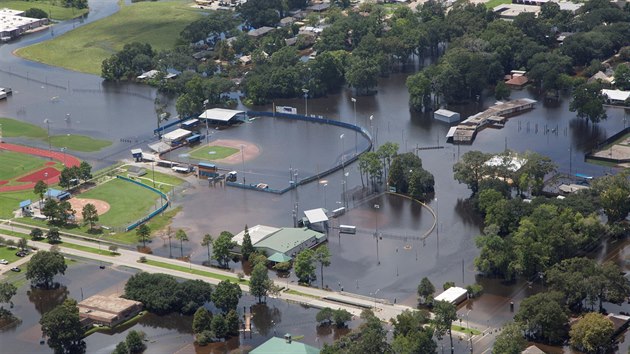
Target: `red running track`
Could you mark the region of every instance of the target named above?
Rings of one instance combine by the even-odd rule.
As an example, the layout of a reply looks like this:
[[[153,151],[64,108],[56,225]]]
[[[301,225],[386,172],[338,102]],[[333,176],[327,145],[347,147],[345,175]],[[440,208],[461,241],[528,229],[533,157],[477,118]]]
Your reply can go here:
[[[81,161],[75,157],[66,153],[64,153],[25,146],[6,143],[0,143],[0,149],[38,156],[42,157],[55,159],[63,164],[67,167],[80,166]],[[30,183],[12,186],[0,186],[0,192],[20,191],[33,189],[36,183],[35,181]],[[50,185],[58,183],[59,179],[59,174],[48,178],[43,181]]]

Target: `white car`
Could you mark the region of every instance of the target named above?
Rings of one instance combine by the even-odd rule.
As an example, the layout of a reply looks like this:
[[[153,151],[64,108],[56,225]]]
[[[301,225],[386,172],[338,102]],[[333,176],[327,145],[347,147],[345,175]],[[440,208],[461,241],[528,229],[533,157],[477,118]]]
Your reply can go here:
[[[7,260],[3,259],[1,259],[0,262],[0,264],[5,265],[9,264],[9,262]]]

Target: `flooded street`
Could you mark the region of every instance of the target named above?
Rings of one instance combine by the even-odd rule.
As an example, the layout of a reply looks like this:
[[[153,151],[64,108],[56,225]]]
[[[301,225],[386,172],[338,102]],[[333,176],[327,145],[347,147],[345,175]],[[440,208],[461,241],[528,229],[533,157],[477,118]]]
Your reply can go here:
[[[504,284],[497,280],[478,277],[473,266],[474,257],[478,255],[473,239],[481,232],[482,222],[466,203],[471,191],[453,179],[452,165],[467,151],[501,152],[506,148],[520,152],[533,151],[549,156],[557,165],[560,172],[599,176],[611,172],[610,168],[585,163],[583,154],[627,125],[630,112],[615,108],[607,108],[608,119],[596,125],[578,119],[568,110],[569,96],[551,105],[539,102],[533,110],[509,119],[504,129],[487,129],[480,131],[472,146],[455,146],[444,142],[449,125],[432,119],[430,115],[409,112],[404,73],[381,79],[376,96],[356,97],[356,122],[372,132],[377,146],[389,141],[398,143],[401,151],[417,152],[425,168],[435,176],[435,199],[427,202],[437,215],[437,226],[425,241],[418,238],[433,225],[433,217],[427,210],[407,200],[385,195],[371,196],[369,187],[364,187],[356,164],[282,195],[225,187],[211,187],[203,179],[176,198],[176,203],[184,207],[171,226],[186,229],[191,241],[184,244],[184,252],[191,255],[195,264],[207,259],[206,248],[199,244],[205,233],[217,235],[224,230],[237,234],[247,225],[293,226],[293,212],[322,207],[333,210],[347,202],[351,210],[331,223],[333,227],[343,224],[357,225],[357,235],[340,234],[333,228],[329,234],[329,246],[332,252],[332,265],[324,270],[324,284],[334,290],[343,290],[381,298],[412,306],[416,304],[416,287],[422,277],[428,277],[439,290],[447,280],[463,286],[478,282],[484,286],[484,295],[458,311],[461,317],[481,328],[496,327],[510,319],[509,302],[514,300],[517,311],[520,300],[539,289],[527,283]],[[105,84],[96,76],[72,72],[22,60],[10,54],[14,49],[52,37],[50,32],[42,32],[9,44],[0,45],[0,86],[13,87],[14,95],[0,103],[0,116],[11,117],[43,126],[43,119],[51,119],[51,134],[82,134],[110,140],[114,145],[96,154],[77,154],[99,168],[128,156],[132,146],[147,150],[146,143],[154,140],[152,132],[156,123],[153,101],[156,92],[148,86],[129,83]],[[302,122],[289,122],[271,118],[261,118],[231,129],[213,132],[212,139],[227,138],[248,140],[263,146],[260,158],[233,166],[245,171],[248,182],[265,182],[282,188],[288,184],[291,169],[297,169],[301,179],[338,164],[342,156],[355,149],[353,137],[341,128]],[[264,315],[273,319],[257,327],[263,335],[239,342],[230,341],[220,348],[203,348],[200,352],[223,352],[228,348],[255,346],[276,332],[302,331],[305,342],[317,346],[334,334],[315,332],[313,321],[316,311],[274,300],[269,305],[282,313],[281,322],[274,318],[275,309]],[[3,342],[15,343],[15,349],[47,352],[47,347],[39,345],[37,323],[41,312],[64,297],[64,289],[43,301],[23,287],[14,299],[24,322],[16,329],[0,333]],[[167,320],[146,316],[136,328],[151,334],[158,352],[191,346],[190,320],[176,316]],[[79,299],[81,291],[87,296],[122,283],[131,274],[126,271],[100,271],[98,281],[89,275],[100,270],[89,264],[69,271],[62,281],[71,297]],[[308,101],[309,113],[354,124],[355,114],[351,90]],[[630,270],[628,241],[618,241],[597,250],[595,257],[614,261],[626,270]],[[110,352],[125,332],[110,335],[96,334],[88,337],[88,347]],[[117,10],[116,1],[90,1],[91,12],[86,22],[109,15]],[[494,104],[494,99],[487,96],[482,103],[446,107],[467,116]],[[169,256],[167,243],[157,238],[151,245],[155,254]],[[304,99],[274,101],[275,105],[289,105],[304,113]],[[537,98],[536,92],[513,91],[512,98]],[[55,36],[77,24],[70,22],[55,26]],[[416,151],[417,147],[444,146],[440,149]],[[30,145],[43,146],[45,141],[27,141]],[[230,263],[235,272],[241,271],[241,264]],[[178,158],[187,158],[183,150],[174,152]],[[377,229],[383,235],[382,239],[373,237]],[[359,150],[367,143],[359,137]],[[271,110],[271,105],[252,109]],[[292,273],[286,281],[296,281]],[[627,304],[620,310],[630,312]],[[344,195],[344,182],[349,193]]]

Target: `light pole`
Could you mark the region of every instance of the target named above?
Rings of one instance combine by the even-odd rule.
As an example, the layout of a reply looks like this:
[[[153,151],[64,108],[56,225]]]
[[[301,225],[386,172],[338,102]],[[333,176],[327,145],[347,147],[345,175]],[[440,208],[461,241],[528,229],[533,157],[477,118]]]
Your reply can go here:
[[[356,105],[356,98],[352,97],[351,96],[351,100],[353,104],[354,116],[354,123],[355,127],[357,126],[357,122]],[[358,140],[358,134],[356,130],[355,131],[355,155],[358,151],[358,146],[357,148]]]
[[[374,135],[373,120],[374,116],[372,115],[371,114],[369,118],[370,122],[370,128],[371,132],[370,132],[372,136],[372,141],[374,142],[375,140]],[[373,152],[376,148],[373,143],[372,148]]]
[[[378,289],[373,293],[370,293],[370,295],[372,295],[374,302],[374,308],[376,311],[377,305],[377,301],[376,296],[377,294],[380,290],[380,288]]]
[[[327,202],[326,201],[326,191],[327,183],[325,183],[323,184],[323,188],[324,204],[324,209],[326,209]]]
[[[245,184],[245,173],[244,156],[244,145],[242,144],[240,145],[241,151],[242,162],[243,180],[243,184]]]
[[[376,209],[375,218],[376,224],[375,233],[374,235],[376,239],[376,248],[377,260],[377,264],[380,265],[379,249],[378,245],[379,245],[378,226],[378,210],[380,209],[380,205],[378,204],[374,204],[374,208]]]
[[[65,150],[66,152],[67,147],[63,147],[62,146],[61,151],[63,155],[63,164],[65,168],[66,162],[66,155]]]
[[[47,124],[47,138],[49,146],[49,152],[51,151],[51,147],[50,130],[50,120],[46,118],[43,122]]]
[[[308,96],[309,90],[305,88],[303,88],[302,91],[304,93],[305,105],[305,116],[308,116]]]

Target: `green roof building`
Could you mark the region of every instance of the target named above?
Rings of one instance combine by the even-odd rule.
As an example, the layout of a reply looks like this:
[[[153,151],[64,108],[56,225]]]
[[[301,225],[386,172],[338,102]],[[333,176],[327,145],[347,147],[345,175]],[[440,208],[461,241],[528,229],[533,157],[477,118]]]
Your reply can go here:
[[[284,339],[276,337],[271,338],[250,352],[250,354],[320,354],[320,349],[298,342],[292,341],[291,336],[287,334]]]
[[[270,255],[277,253],[281,253],[291,257],[293,257],[302,250],[315,247],[327,239],[326,234],[306,228],[282,228],[254,244],[254,248],[257,250],[263,251]]]

